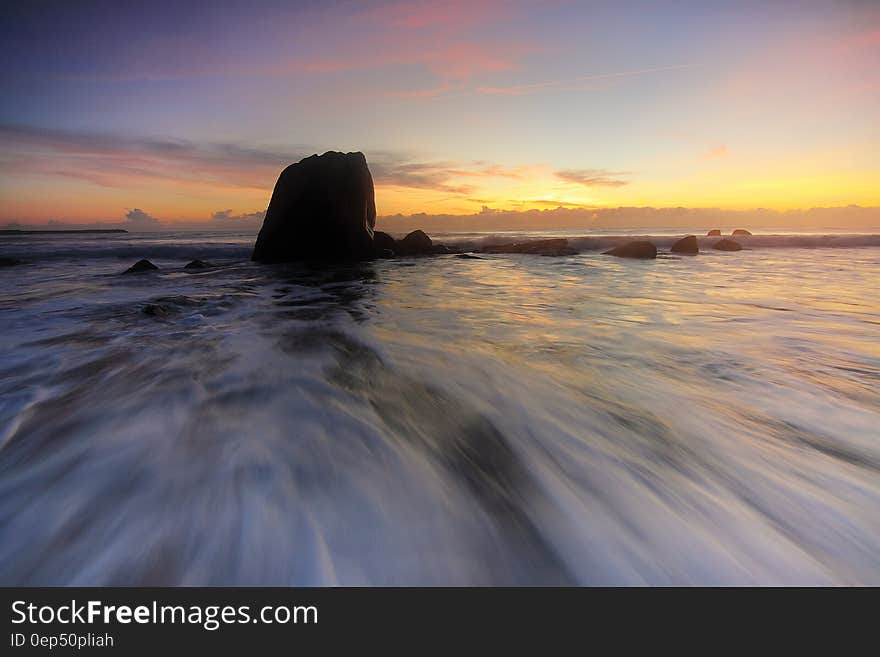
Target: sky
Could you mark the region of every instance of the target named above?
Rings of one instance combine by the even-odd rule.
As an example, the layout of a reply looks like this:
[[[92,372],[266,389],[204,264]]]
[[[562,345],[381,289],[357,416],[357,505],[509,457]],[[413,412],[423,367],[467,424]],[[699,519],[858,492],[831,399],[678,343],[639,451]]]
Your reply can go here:
[[[181,221],[226,225],[261,220],[278,173],[286,164],[325,150],[364,151],[373,174],[379,215],[471,215],[475,220],[497,213],[581,210],[644,206],[788,211],[818,207],[880,206],[880,3],[871,1],[649,2],[394,0],[389,2],[67,1],[0,2],[0,223],[121,222],[142,227]]]

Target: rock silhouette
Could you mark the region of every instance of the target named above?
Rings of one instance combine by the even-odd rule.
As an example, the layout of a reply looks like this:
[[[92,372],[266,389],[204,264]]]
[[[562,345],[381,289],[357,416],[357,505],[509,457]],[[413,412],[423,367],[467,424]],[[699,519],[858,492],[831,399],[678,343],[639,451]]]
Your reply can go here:
[[[380,254],[385,250],[390,251],[394,254],[398,248],[396,240],[393,237],[386,233],[381,231],[374,231],[374,235],[373,244],[375,253]]]
[[[487,245],[480,250],[484,253],[495,253],[526,254],[550,256],[558,256],[573,255],[578,252],[568,246],[568,240],[563,238],[538,240],[522,242],[493,245]]]
[[[707,236],[721,236],[722,232],[718,229],[713,229],[709,231],[708,230]]]
[[[147,259],[141,259],[125,271],[124,274],[136,273],[150,271],[158,270],[159,268]]]
[[[209,263],[201,260],[196,259],[188,263],[184,267],[184,269],[190,269],[188,270],[209,268],[213,266]]]
[[[9,257],[0,257],[0,267],[7,267],[19,265],[24,263],[20,259]]]
[[[737,229],[732,232],[733,237],[734,236],[749,236],[753,234],[749,231],[745,229]]]
[[[429,236],[421,230],[415,230],[406,235],[403,239],[398,242],[395,252],[401,255],[409,256],[416,255],[428,255],[433,253],[433,243]]]
[[[723,239],[713,244],[712,248],[717,250],[728,251],[737,251],[742,250],[742,246],[737,242],[731,239]]]
[[[657,250],[655,245],[648,241],[634,241],[612,248],[602,254],[625,258],[652,259],[656,258],[657,254]]]
[[[699,245],[696,237],[692,235],[689,235],[675,242],[670,248],[671,252],[691,255],[695,255],[699,253]]]
[[[344,153],[330,151],[320,155],[313,155],[287,167],[278,177],[252,256],[253,260],[266,263],[318,258],[339,259],[367,259],[374,255],[373,232],[376,214],[373,181],[365,158],[362,152]]]

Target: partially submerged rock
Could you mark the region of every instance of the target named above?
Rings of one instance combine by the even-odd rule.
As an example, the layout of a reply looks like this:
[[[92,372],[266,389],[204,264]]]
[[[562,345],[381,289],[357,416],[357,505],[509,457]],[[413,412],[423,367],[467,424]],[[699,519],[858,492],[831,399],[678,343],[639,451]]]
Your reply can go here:
[[[178,313],[185,309],[199,306],[200,302],[196,299],[183,295],[176,295],[172,296],[161,297],[153,300],[142,307],[142,311],[145,315],[157,318],[165,318]]]
[[[742,246],[737,242],[731,239],[723,239],[712,245],[713,249],[725,251],[737,251],[742,250]]]
[[[330,151],[321,155],[313,155],[287,167],[278,177],[252,256],[253,260],[266,263],[319,258],[342,259],[366,259],[374,256],[373,230],[376,214],[373,181],[363,152],[343,153]]]
[[[707,236],[721,236],[722,232],[718,229],[713,229],[709,231],[708,230]]]
[[[433,253],[433,243],[429,236],[421,230],[415,230],[406,235],[403,239],[398,242],[396,252],[400,255],[410,256],[417,255],[429,255]]]
[[[198,269],[202,269],[209,268],[213,266],[212,264],[198,259],[188,262],[184,267],[184,269],[190,269],[188,270]]]
[[[162,318],[167,317],[170,313],[170,309],[166,306],[162,304],[151,303],[144,306],[143,309],[144,314],[151,317]]]
[[[699,253],[699,245],[696,237],[692,235],[689,235],[675,242],[670,249],[671,252],[689,255],[695,255]]]
[[[752,234],[751,232],[745,229],[737,229],[732,232],[733,237],[734,236],[751,236]]]
[[[160,269],[147,259],[141,259],[125,271],[124,274],[137,273],[141,272],[154,271]]]
[[[577,251],[568,246],[568,240],[563,238],[554,238],[556,239],[535,240],[503,244],[489,245],[482,248],[481,252],[485,253],[508,254],[525,254],[551,256],[560,256],[575,255]]]
[[[654,259],[658,256],[656,247],[652,242],[646,241],[633,241],[628,243],[618,246],[604,252],[605,255],[610,255],[625,258],[648,259]]]
[[[9,257],[0,257],[0,267],[9,267],[18,265],[23,264],[23,261],[17,258]]]
[[[373,244],[375,254],[380,255],[384,250],[391,251],[392,255],[396,254],[397,242],[391,235],[381,231],[374,231]]]

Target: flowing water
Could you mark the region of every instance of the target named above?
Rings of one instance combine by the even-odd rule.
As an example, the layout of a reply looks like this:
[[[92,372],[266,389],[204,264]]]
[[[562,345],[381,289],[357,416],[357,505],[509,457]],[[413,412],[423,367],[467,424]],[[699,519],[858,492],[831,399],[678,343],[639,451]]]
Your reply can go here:
[[[598,254],[618,237],[580,236],[574,256],[494,255],[387,260],[347,267],[261,266],[247,261],[254,236],[213,234],[2,236],[0,254],[29,260],[0,270],[0,583],[32,585],[185,585],[880,584],[880,237],[780,235],[746,238],[744,251],[631,262]],[[162,267],[157,273],[119,275],[141,256]],[[211,261],[218,267],[191,272],[182,268],[193,257]],[[487,236],[467,235],[459,241],[487,241]]]

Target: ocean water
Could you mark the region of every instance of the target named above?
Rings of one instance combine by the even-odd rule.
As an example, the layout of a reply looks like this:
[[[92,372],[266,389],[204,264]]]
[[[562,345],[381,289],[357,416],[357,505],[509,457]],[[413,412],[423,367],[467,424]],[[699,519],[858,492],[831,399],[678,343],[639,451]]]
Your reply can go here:
[[[23,257],[29,264],[0,269],[0,583],[8,585],[551,585],[880,584],[880,235],[754,235],[742,251],[629,262],[598,254],[622,235],[577,235],[578,255],[557,258],[517,255],[387,260],[346,267],[260,266],[248,261],[253,235],[195,234],[0,236],[0,255]],[[162,267],[157,273],[123,276],[119,273],[143,256]],[[443,238],[471,245],[497,239],[474,233]],[[218,267],[189,273],[182,266],[195,257]],[[668,247],[674,232],[662,231],[657,244]]]

